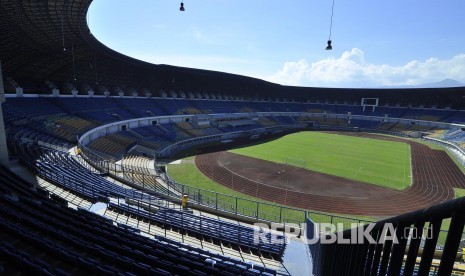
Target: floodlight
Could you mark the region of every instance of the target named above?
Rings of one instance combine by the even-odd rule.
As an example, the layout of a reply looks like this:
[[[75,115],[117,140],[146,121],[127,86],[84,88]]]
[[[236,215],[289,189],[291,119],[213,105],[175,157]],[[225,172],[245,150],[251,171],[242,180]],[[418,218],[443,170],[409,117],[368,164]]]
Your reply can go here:
[[[331,40],[332,26],[333,22],[334,8],[334,0],[332,1],[331,16],[330,24],[329,37],[327,43],[327,45],[325,49],[328,50],[332,50]]]
[[[325,49],[328,50],[332,50],[331,40],[328,40],[327,43],[327,45]]]

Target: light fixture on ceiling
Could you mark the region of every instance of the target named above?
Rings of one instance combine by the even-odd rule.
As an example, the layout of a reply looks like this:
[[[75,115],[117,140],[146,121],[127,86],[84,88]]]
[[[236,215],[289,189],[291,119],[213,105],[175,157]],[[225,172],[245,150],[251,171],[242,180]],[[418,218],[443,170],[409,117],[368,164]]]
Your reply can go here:
[[[329,39],[328,37],[327,45],[325,49],[326,50],[332,50],[331,40],[332,26],[333,21],[334,7],[334,0],[332,2],[331,18],[330,23]]]
[[[180,4],[180,9],[178,10],[182,11],[185,11],[184,4],[182,1]]]

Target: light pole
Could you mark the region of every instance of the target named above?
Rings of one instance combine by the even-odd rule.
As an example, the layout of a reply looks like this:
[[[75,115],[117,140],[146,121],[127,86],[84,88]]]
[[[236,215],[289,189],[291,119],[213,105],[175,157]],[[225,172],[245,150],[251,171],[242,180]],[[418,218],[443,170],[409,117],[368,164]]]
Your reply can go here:
[[[258,184],[259,184],[257,180],[256,185],[256,196],[258,199]]]
[[[285,195],[285,200],[284,205],[287,205],[287,196],[288,190],[286,186]]]
[[[287,205],[287,201],[288,187],[288,183],[289,173],[287,173],[286,176],[286,183],[285,198],[285,203],[283,204]]]
[[[234,181],[233,183],[234,179],[234,174],[231,170],[231,186],[234,191]]]

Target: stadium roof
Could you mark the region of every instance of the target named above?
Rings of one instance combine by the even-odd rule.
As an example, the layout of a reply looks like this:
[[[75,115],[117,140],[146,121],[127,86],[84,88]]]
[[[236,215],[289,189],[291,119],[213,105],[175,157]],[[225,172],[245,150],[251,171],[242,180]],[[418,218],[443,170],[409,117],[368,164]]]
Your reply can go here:
[[[352,103],[359,102],[361,97],[380,97],[391,104],[414,102],[419,105],[451,105],[456,108],[465,106],[465,88],[417,89],[343,89],[292,87],[275,84],[253,78],[220,72],[165,65],[155,65],[126,56],[107,47],[98,41],[89,30],[86,16],[92,0],[57,0],[41,1],[19,0],[0,0],[0,55],[4,76],[9,77],[20,84],[28,92],[50,94],[49,88],[36,85],[35,81],[42,83],[49,81],[61,88],[62,93],[66,93],[65,87],[73,86],[82,91],[92,88],[99,95],[106,89],[115,95],[122,90],[128,95],[135,90],[141,96],[148,92],[155,96],[160,89],[213,93],[265,98],[288,97],[298,100],[311,99],[328,99],[333,102],[338,101]],[[10,91],[14,88],[7,84],[6,89]]]

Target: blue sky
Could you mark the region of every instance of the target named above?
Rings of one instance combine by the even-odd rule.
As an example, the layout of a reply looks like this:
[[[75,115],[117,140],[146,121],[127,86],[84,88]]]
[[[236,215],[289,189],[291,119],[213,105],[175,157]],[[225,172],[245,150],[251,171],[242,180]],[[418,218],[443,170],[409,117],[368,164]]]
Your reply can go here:
[[[179,12],[180,0],[94,0],[89,10],[88,19],[91,31],[97,39],[109,47],[129,56],[157,64],[167,64],[227,72],[259,78],[278,83],[290,85],[326,87],[376,87],[427,84],[450,78],[465,84],[465,0],[355,0],[347,1],[335,0],[332,33],[333,51],[324,51],[329,34],[332,0],[291,0],[184,0],[186,12]]]

